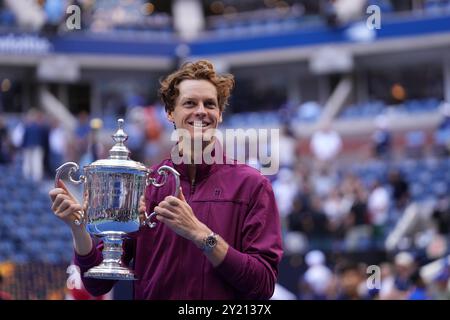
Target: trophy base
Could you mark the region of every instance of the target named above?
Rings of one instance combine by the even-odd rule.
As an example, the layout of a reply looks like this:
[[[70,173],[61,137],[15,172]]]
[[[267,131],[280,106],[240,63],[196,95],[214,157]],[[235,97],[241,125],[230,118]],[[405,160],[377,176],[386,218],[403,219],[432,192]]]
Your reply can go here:
[[[133,272],[127,268],[119,266],[110,266],[100,265],[90,269],[86,272],[84,274],[85,277],[100,279],[109,280],[136,280]]]
[[[122,244],[125,233],[121,231],[107,231],[109,232],[104,232],[100,235],[103,239],[104,248],[102,252],[103,260],[99,265],[92,268],[83,274],[86,277],[107,280],[136,280],[133,271],[123,265],[121,259],[123,251]]]

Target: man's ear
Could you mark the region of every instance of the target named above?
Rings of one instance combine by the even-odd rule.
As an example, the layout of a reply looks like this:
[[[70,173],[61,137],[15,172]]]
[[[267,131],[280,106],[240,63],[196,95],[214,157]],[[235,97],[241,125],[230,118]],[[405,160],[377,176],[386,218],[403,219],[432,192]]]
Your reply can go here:
[[[167,111],[166,114],[167,119],[172,122],[173,122],[175,121],[173,117],[173,112],[171,111]]]
[[[223,120],[222,115],[222,111],[220,111],[218,122],[218,123],[222,123]]]

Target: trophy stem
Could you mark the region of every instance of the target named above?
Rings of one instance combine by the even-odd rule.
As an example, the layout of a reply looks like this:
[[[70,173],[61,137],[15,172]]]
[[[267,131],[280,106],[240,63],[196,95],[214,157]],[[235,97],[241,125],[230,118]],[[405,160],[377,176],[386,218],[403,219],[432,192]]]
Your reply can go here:
[[[123,237],[127,235],[125,232],[110,231],[99,234],[103,240],[104,246],[102,254],[103,254],[103,260],[101,264],[88,270],[83,276],[100,279],[119,280],[135,280],[134,274],[131,270],[124,266],[121,259],[123,252],[122,243],[123,245]]]
[[[103,256],[103,263],[106,265],[121,265],[121,257],[123,252],[122,243],[123,243],[122,238],[123,233],[119,232],[108,232],[103,238],[104,243]]]

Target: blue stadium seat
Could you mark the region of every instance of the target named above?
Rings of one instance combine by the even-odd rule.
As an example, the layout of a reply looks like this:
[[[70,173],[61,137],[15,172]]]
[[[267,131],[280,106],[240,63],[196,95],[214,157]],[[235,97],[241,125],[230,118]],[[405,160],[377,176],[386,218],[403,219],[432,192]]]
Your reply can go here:
[[[437,181],[439,182],[434,182],[432,185],[432,189],[435,196],[437,197],[446,195],[448,192],[448,184],[444,181]]]
[[[42,253],[39,260],[45,263],[54,264],[60,263],[61,261],[60,255],[57,253],[46,251],[47,252],[42,252]]]
[[[16,249],[13,241],[6,239],[2,239],[0,242],[0,255],[2,255],[4,257],[9,256],[14,253]]]
[[[26,253],[21,252],[17,252],[11,255],[10,255],[8,259],[18,264],[24,264],[30,262],[31,259],[30,258]]]

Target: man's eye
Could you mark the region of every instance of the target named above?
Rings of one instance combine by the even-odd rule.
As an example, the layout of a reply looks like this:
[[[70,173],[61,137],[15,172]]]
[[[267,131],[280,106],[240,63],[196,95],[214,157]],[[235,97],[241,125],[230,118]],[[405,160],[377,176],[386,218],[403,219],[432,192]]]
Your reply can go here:
[[[187,101],[183,104],[189,106],[195,105],[194,104],[194,102],[192,101]]]

